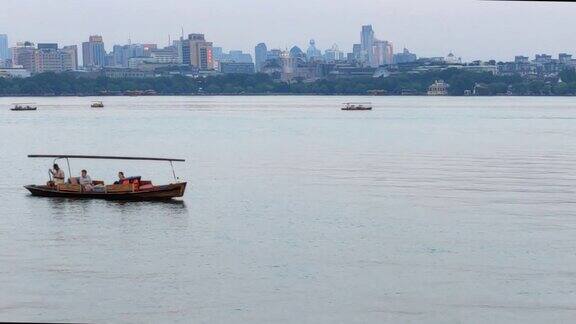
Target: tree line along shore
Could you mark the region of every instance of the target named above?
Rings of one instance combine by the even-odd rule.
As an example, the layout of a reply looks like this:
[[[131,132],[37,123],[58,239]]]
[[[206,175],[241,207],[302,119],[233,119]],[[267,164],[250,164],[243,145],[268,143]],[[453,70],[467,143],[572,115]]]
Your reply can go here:
[[[134,95],[300,95],[426,95],[429,88],[436,80],[443,80],[448,86],[446,94],[450,96],[462,96],[466,95],[489,96],[511,95],[520,96],[563,96],[576,95],[576,70],[564,70],[559,77],[532,79],[515,75],[508,76],[466,71],[455,69],[442,70],[416,74],[402,73],[380,78],[325,79],[312,82],[281,82],[266,74],[238,75],[231,74],[196,78],[190,78],[178,75],[169,77],[120,79],[103,77],[89,78],[70,73],[45,73],[26,78],[0,78],[0,96],[79,96]]]

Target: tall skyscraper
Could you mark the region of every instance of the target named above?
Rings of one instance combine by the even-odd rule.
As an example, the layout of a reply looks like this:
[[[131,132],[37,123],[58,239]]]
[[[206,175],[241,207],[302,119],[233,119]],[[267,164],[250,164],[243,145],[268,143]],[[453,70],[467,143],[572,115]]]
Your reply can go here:
[[[89,37],[89,41],[82,43],[83,65],[86,68],[91,68],[89,69],[104,67],[106,59],[106,53],[104,45],[102,36],[94,35]]]
[[[387,64],[393,64],[394,62],[394,52],[393,43],[389,41],[387,41],[385,54],[385,58],[384,63]]]
[[[10,57],[8,45],[8,36],[5,34],[0,34],[0,58],[1,60],[5,60],[10,59]]]
[[[201,70],[212,70],[214,67],[214,61],[212,52],[213,44],[212,42],[206,42],[204,34],[189,34],[187,39],[182,41],[183,63],[189,65],[193,66]]]
[[[374,43],[374,32],[371,25],[363,25],[361,33],[361,45],[362,53],[361,62],[370,66],[375,66],[376,64],[374,57],[373,49]]]
[[[183,59],[182,46],[183,40],[181,39],[177,40],[175,40],[172,42],[172,46],[175,50],[177,54],[177,63],[179,64],[183,64]]]
[[[260,72],[260,71],[264,64],[267,59],[267,47],[265,43],[259,43],[255,48],[255,64],[256,72]]]

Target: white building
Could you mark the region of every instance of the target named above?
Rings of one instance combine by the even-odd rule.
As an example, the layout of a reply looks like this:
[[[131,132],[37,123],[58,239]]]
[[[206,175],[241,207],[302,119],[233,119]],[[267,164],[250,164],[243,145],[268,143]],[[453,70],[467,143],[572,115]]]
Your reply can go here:
[[[448,91],[449,85],[442,80],[437,80],[436,82],[429,87],[427,94],[430,96],[443,96],[448,95]]]
[[[460,57],[456,57],[453,53],[449,53],[444,60],[446,64],[462,64],[462,60]]]

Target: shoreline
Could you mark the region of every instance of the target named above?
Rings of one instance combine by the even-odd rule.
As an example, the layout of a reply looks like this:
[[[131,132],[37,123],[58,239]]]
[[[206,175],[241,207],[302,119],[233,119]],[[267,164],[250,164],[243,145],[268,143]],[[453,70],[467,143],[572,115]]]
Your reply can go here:
[[[498,98],[507,97],[511,98],[515,97],[519,98],[536,97],[545,97],[543,98],[554,97],[562,98],[571,97],[576,97],[576,95],[568,94],[570,95],[452,95],[432,96],[424,94],[418,94],[402,95],[398,94],[382,95],[360,94],[348,94],[342,93],[330,94],[308,93],[303,94],[293,93],[254,93],[248,94],[226,93],[200,94],[178,94],[173,94],[134,95],[114,94],[61,94],[57,95],[51,94],[22,94],[0,95],[0,98],[36,97],[41,98],[68,97],[172,97],[176,96],[181,97],[258,97],[264,97],[268,96],[273,97],[277,96],[312,97],[317,97],[321,96],[334,97],[340,96],[351,97],[419,97],[442,98]]]

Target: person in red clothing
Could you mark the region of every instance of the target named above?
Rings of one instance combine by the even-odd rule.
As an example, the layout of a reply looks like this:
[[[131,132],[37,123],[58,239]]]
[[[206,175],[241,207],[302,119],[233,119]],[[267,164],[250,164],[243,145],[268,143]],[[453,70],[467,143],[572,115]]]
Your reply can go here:
[[[126,178],[123,172],[121,171],[119,172],[118,173],[118,180],[113,184],[122,184],[122,181]]]

